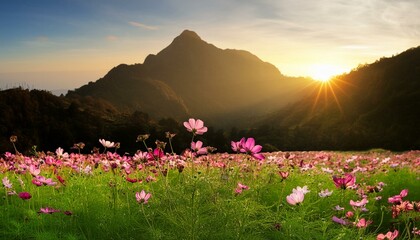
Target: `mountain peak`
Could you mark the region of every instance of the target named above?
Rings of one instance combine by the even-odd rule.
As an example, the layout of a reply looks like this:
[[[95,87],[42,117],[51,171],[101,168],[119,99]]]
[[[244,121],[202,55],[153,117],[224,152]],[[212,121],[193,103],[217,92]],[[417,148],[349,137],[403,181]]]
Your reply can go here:
[[[200,36],[196,33],[193,31],[189,30],[185,30],[177,37],[180,38],[191,38],[201,40]]]

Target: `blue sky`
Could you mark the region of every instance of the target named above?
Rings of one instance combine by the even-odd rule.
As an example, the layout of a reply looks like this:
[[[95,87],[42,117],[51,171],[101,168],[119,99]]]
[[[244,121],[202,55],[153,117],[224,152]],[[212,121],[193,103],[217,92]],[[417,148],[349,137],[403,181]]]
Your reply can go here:
[[[420,44],[420,1],[414,0],[397,1],[393,0],[319,0],[315,1],[303,0],[225,0],[205,1],[183,0],[177,1],[153,0],[29,0],[13,1],[2,1],[0,12],[0,88],[24,85],[31,87],[51,90],[76,88],[88,82],[97,80],[113,67],[121,63],[133,64],[142,62],[149,53],[155,54],[166,46],[186,28],[198,33],[204,40],[222,48],[231,48],[248,50],[263,60],[275,64],[283,74],[294,76],[298,75],[320,77],[347,71],[360,64],[372,62],[384,56],[388,57]]]

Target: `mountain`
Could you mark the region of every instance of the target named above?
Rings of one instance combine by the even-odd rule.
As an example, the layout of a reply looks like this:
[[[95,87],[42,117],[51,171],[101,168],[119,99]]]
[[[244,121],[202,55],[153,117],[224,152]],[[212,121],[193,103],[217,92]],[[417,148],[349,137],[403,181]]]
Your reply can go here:
[[[169,118],[153,121],[147,114],[137,111],[128,113],[120,111],[104,100],[90,97],[77,97],[69,98],[56,96],[46,91],[17,88],[0,91],[0,137],[0,153],[9,152],[14,152],[13,144],[9,141],[9,136],[17,136],[18,140],[15,144],[18,151],[28,154],[35,154],[32,147],[36,145],[36,150],[45,151],[55,151],[59,146],[66,151],[78,151],[70,148],[77,143],[82,142],[86,145],[82,153],[88,153],[101,146],[98,140],[103,138],[111,141],[120,142],[120,153],[128,152],[132,154],[139,150],[145,151],[143,144],[136,142],[138,134],[150,134],[151,138],[147,141],[149,147],[155,147],[155,140],[167,141],[166,132],[176,133],[176,137],[172,141],[174,150],[179,154],[188,147],[191,140],[190,134],[181,123]],[[224,136],[222,131],[216,131],[210,126],[205,139],[198,138],[206,142],[206,145],[217,146],[220,151],[228,151],[229,141]]]
[[[68,93],[67,97],[78,96],[90,96],[102,98],[121,108],[129,110],[137,110],[148,113],[152,118],[172,117],[178,120],[184,120],[188,117],[202,118],[207,122],[215,125],[238,124],[238,119],[243,122],[251,116],[258,116],[279,108],[302,97],[304,87],[311,80],[284,76],[275,66],[260,59],[247,51],[230,49],[220,49],[204,41],[193,31],[186,30],[173,40],[171,44],[155,55],[151,54],[147,56],[143,64],[126,65],[122,64],[114,68],[102,78]]]
[[[257,128],[262,129],[271,128],[272,138],[265,136],[267,142],[276,142],[278,148],[309,149],[334,149],[349,150],[373,148],[383,148],[395,150],[420,149],[420,47],[416,47],[389,58],[383,58],[371,64],[362,65],[348,73],[336,77],[329,82],[324,84],[320,83],[310,95],[291,105],[261,120]],[[277,137],[273,134],[281,135],[283,137]]]

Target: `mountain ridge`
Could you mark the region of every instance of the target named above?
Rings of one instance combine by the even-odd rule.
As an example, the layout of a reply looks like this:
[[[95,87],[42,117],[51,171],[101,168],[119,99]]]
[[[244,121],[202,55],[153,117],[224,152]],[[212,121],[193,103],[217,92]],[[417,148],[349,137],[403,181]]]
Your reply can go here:
[[[201,39],[194,31],[185,30],[174,39],[169,45],[156,54],[149,54],[142,64],[126,65],[120,65],[112,69],[102,78],[93,83],[83,86],[67,95],[71,96],[77,94],[84,96],[90,95],[102,98],[118,106],[147,112],[154,118],[173,117],[179,120],[188,117],[198,117],[206,119],[216,125],[221,122],[233,124],[238,119],[248,116],[245,109],[253,107],[255,115],[260,115],[298,99],[302,94],[299,90],[310,81],[309,79],[288,77],[283,75],[274,65],[263,61],[248,51],[231,49],[221,49]],[[164,85],[166,90],[171,92],[171,98],[162,104],[156,103],[154,108],[149,107],[140,108],[167,95],[158,89],[153,89],[149,86],[151,81],[157,81],[160,85]],[[237,118],[230,121],[222,120],[235,110]],[[135,96],[134,89],[143,89],[142,96]],[[154,94],[146,94],[144,88],[154,92]],[[115,97],[109,96],[110,89],[113,89]],[[178,113],[172,112],[167,109],[177,109]],[[264,109],[256,106],[264,106]],[[149,85],[145,82],[147,78]]]

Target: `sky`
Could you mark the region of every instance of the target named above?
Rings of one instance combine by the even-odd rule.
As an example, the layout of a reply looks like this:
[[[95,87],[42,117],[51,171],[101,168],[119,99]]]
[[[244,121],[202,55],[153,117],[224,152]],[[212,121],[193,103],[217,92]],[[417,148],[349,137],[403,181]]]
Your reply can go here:
[[[290,76],[309,76],[320,79],[333,75],[347,72],[361,64],[371,63],[383,57],[390,57],[420,44],[420,0],[240,0],[35,0],[10,0],[1,2],[0,11],[0,89],[15,87],[33,88],[51,90],[77,88],[89,82],[98,80],[114,67],[122,63],[129,64],[142,63],[148,54],[155,54],[170,44],[185,28],[194,31],[204,40],[220,48],[240,49],[249,51],[264,61],[272,63],[284,74]]]

